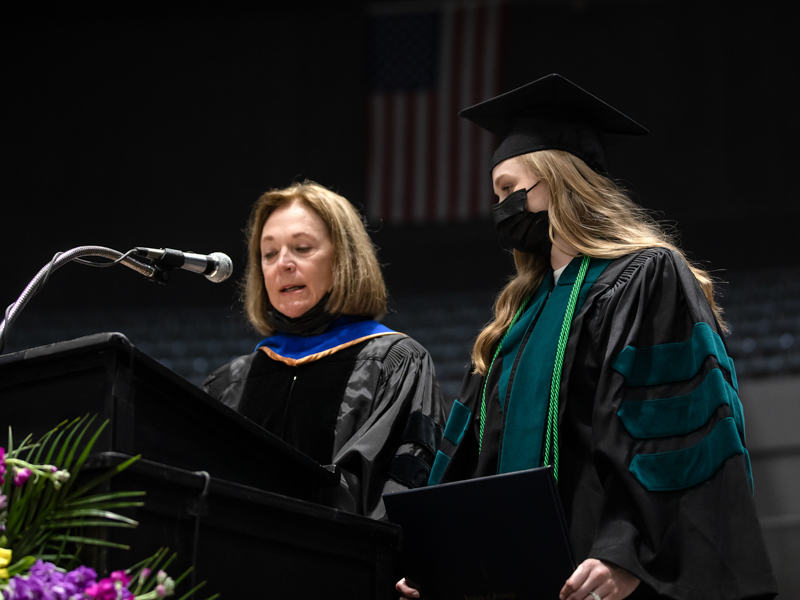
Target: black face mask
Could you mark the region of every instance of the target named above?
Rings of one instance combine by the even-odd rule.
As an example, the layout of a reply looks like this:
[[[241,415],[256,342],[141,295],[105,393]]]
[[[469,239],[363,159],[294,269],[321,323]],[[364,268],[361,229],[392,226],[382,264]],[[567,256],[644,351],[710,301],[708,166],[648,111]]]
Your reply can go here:
[[[526,207],[527,201],[527,194],[540,182],[536,182],[529,190],[521,189],[516,191],[511,194],[503,201],[492,207],[492,215],[497,230],[502,241],[510,245],[515,249],[523,252],[550,255],[552,244],[549,235],[549,215],[547,210],[534,213],[529,212]]]
[[[271,321],[276,330],[295,335],[304,336],[312,336],[321,334],[325,331],[334,317],[325,311],[325,306],[332,292],[327,292],[317,304],[305,313],[297,317],[293,318],[288,317],[274,308],[268,312]]]

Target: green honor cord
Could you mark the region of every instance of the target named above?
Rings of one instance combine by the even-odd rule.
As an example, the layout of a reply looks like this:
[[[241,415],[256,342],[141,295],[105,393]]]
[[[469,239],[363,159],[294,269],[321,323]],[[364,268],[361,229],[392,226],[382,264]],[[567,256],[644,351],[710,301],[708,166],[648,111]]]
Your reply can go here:
[[[548,418],[543,465],[552,464],[554,468],[554,479],[558,482],[558,429],[557,425],[558,407],[558,400],[563,362],[570,329],[579,293],[587,272],[591,257],[583,255],[578,274],[572,288],[568,302],[558,342],[551,386],[548,413]],[[504,341],[526,307],[530,298],[527,298],[522,304],[514,316],[492,359],[483,388],[480,418],[479,449],[479,455],[481,450],[486,418],[486,390],[491,370],[496,358],[500,352]],[[549,460],[552,446],[552,462]]]
[[[548,415],[548,420],[543,461],[544,465],[552,464],[554,479],[558,483],[558,414],[560,383],[565,352],[575,308],[580,290],[588,269],[590,258],[584,255],[574,284],[571,291],[566,310],[557,348],[551,387]],[[552,463],[550,460],[551,440],[552,438]]]

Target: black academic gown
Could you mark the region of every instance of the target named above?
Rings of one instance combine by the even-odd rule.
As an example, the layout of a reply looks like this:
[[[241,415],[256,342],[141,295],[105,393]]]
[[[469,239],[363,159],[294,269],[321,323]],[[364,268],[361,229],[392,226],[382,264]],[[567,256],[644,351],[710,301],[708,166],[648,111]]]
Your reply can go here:
[[[744,446],[744,426],[735,373],[718,324],[693,274],[679,255],[664,249],[652,249],[607,262],[593,283],[584,284],[582,305],[577,309],[568,338],[559,393],[559,489],[577,562],[596,557],[622,567],[643,581],[631,598],[719,599],[770,598],[776,594],[776,584],[755,513],[749,459]],[[514,383],[530,380],[553,341],[538,349],[536,317],[527,319],[527,331],[513,332],[520,342],[518,352],[498,355],[486,386],[486,423],[479,453],[480,407],[485,378],[476,374],[467,376],[459,403],[452,410],[432,480],[445,482],[540,466],[529,461],[531,453],[541,457],[543,440],[520,437],[509,415],[539,410],[548,400]],[[574,259],[557,284],[572,286],[580,259]],[[552,287],[552,275],[543,285]]]
[[[445,414],[431,359],[426,350],[412,339],[402,334],[390,334],[349,345],[310,362],[293,366],[272,358],[260,350],[238,358],[213,373],[202,386],[204,390],[322,464],[336,464],[342,472],[342,481],[330,502],[334,507],[379,519],[386,518],[381,494],[426,485],[433,459],[440,443]]]

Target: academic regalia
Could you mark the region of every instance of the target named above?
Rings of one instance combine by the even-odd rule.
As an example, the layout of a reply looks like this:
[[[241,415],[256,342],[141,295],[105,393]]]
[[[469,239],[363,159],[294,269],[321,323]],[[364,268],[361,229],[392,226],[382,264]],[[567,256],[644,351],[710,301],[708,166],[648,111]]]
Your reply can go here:
[[[355,317],[340,317],[332,322],[323,334],[308,336],[279,333],[262,341],[253,353],[238,358],[214,372],[202,386],[207,392],[322,464],[336,464],[342,472],[342,483],[331,502],[335,507],[376,518],[386,518],[380,494],[425,485],[441,439],[444,409],[430,356],[425,349],[408,336],[395,332],[376,322]]]
[[[508,331],[486,377],[469,373],[448,420],[428,484],[472,478],[553,464],[558,470],[558,486],[577,562],[597,558],[620,566],[642,581],[630,598],[719,599],[770,598],[776,594],[776,585],[755,512],[744,424],[733,361],[728,357],[722,332],[694,274],[681,256],[667,248],[655,248],[608,260],[578,256],[566,268],[555,285],[551,270]],[[573,154],[602,176],[609,171],[605,147],[648,130],[606,103],[555,73],[461,111],[460,115],[503,138],[492,158],[492,169],[507,159],[542,150],[560,150]],[[500,235],[518,250],[550,255],[551,230],[545,230],[546,247],[542,250],[542,213],[527,213],[527,188],[511,192],[492,212]],[[577,279],[574,315],[569,319],[570,293]],[[554,376],[562,357],[560,379]]]
[[[566,347],[559,393],[558,486],[578,564],[587,558],[602,559],[623,567],[643,582],[630,598],[663,597],[686,599],[771,598],[776,588],[752,498],[752,482],[736,376],[721,331],[697,281],[685,262],[671,250],[656,248],[613,260],[592,260],[580,293]],[[485,378],[475,373],[467,376],[462,393],[451,412],[430,483],[446,482],[541,466],[544,447],[546,414],[556,348],[566,305],[581,259],[576,257],[553,286],[552,270],[503,344],[491,370],[485,394],[486,420],[479,453],[480,415]]]

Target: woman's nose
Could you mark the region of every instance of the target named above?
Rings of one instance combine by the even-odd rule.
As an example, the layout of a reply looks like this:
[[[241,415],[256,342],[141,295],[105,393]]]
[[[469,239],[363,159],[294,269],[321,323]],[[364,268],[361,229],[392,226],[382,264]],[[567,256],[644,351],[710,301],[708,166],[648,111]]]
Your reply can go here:
[[[281,268],[289,270],[295,267],[294,259],[291,253],[286,249],[282,249],[279,254],[278,259],[278,263]]]

